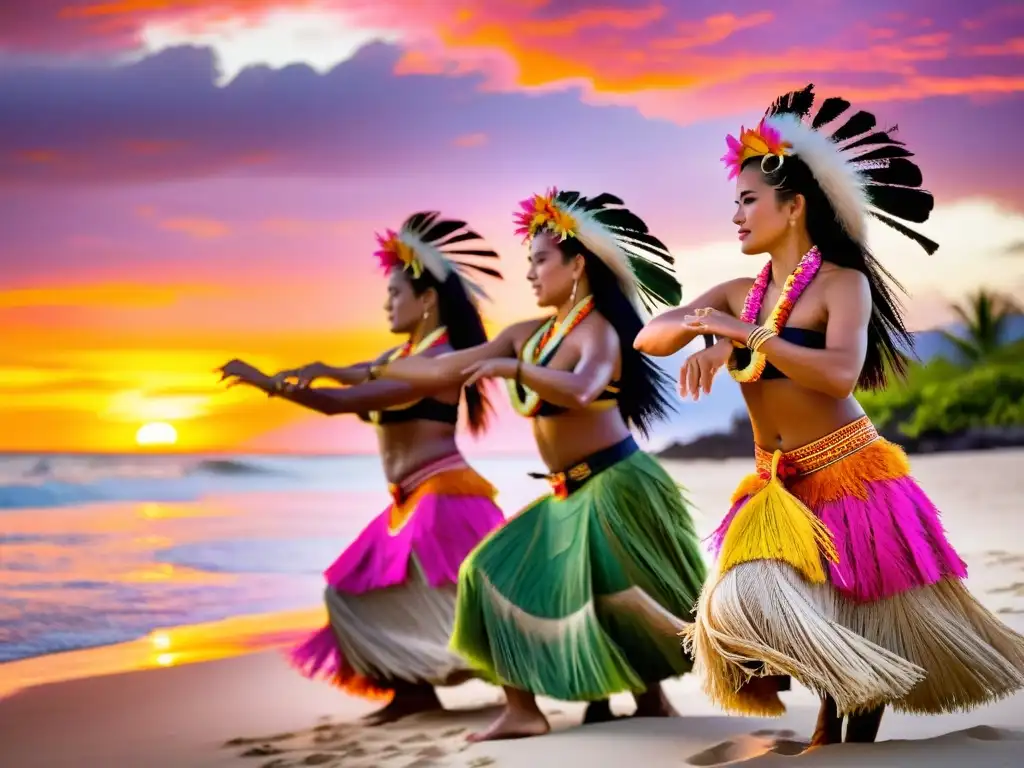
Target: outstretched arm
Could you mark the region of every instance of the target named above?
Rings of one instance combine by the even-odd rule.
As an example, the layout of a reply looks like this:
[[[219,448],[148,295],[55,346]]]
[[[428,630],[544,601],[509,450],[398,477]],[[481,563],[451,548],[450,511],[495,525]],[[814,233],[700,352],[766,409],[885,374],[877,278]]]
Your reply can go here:
[[[614,329],[610,325],[602,323],[586,329],[587,333],[579,336],[583,353],[572,371],[562,371],[524,362],[519,369],[520,381],[539,395],[542,400],[561,407],[580,408],[588,406],[604,391],[611,381],[614,374],[614,362],[619,355],[619,341]]]
[[[454,386],[463,384],[469,376],[467,369],[474,365],[490,359],[503,358],[513,358],[515,354],[514,340],[525,326],[534,326],[535,322],[516,324],[505,329],[494,339],[484,344],[430,358],[423,356],[410,357],[377,366],[372,376],[379,380],[389,380],[419,386],[431,386],[436,389]]]
[[[639,332],[634,341],[634,348],[649,355],[661,357],[671,355],[686,346],[704,332],[686,326],[682,320],[687,316],[692,314],[696,308],[710,307],[726,313],[730,312],[730,295],[735,292],[746,290],[750,282],[749,278],[741,278],[717,285],[704,293],[688,304],[665,312],[654,318]]]
[[[276,379],[241,361],[234,361],[221,369],[225,377],[234,377],[237,383],[249,384],[272,396],[279,397],[326,415],[335,415],[345,413],[362,413],[408,403],[437,392],[445,387],[433,381],[417,384],[395,381],[375,381],[350,387],[338,388],[297,386],[293,384],[281,385]],[[440,348],[423,352],[422,356],[441,354]]]

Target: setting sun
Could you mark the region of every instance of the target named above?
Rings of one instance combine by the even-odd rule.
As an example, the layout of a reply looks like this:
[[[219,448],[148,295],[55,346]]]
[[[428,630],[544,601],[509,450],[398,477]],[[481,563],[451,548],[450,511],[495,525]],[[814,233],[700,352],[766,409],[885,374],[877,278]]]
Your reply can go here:
[[[168,423],[164,422],[151,422],[140,427],[136,434],[136,443],[140,446],[168,446],[173,445],[177,442],[178,436],[175,427]]]

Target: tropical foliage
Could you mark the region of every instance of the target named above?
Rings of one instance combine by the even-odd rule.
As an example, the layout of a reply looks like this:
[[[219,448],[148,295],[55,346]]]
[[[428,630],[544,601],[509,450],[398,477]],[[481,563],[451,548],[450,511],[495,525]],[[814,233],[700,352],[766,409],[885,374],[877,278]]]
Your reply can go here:
[[[971,296],[965,304],[954,308],[963,330],[960,334],[943,332],[955,353],[948,358],[940,357],[925,364],[912,364],[905,381],[893,384],[884,391],[859,393],[858,398],[873,421],[882,429],[895,427],[904,435],[913,438],[934,434],[956,434],[972,428],[987,427],[1024,426],[1024,340],[1008,343],[1006,331],[1011,317],[1021,311],[1012,299],[993,292],[983,290]]]

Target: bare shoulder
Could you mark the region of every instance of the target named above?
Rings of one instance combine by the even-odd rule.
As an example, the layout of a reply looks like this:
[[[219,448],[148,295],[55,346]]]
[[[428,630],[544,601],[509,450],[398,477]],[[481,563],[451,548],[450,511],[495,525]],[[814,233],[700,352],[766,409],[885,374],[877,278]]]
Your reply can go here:
[[[604,343],[617,341],[618,337],[614,327],[609,320],[596,311],[591,313],[580,322],[578,327],[579,339],[583,342],[591,343],[596,342]]]
[[[722,284],[722,289],[731,314],[738,315],[742,310],[749,292],[754,282],[755,278],[751,277],[740,277],[728,281]]]
[[[858,270],[826,263],[822,265],[819,275],[828,295],[832,298],[849,301],[858,298],[867,298],[870,302],[870,284],[866,275]]]

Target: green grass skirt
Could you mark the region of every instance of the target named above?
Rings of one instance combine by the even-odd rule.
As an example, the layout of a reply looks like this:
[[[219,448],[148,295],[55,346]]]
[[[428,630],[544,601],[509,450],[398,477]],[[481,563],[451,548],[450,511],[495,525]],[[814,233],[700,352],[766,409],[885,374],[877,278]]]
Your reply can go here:
[[[452,647],[490,681],[562,700],[592,702],[622,691],[643,692],[649,684],[688,672],[693,662],[683,654],[677,632],[690,620],[707,572],[695,531],[678,485],[652,457],[639,451],[597,475],[564,501],[548,496],[532,504],[483,540],[461,565]]]

